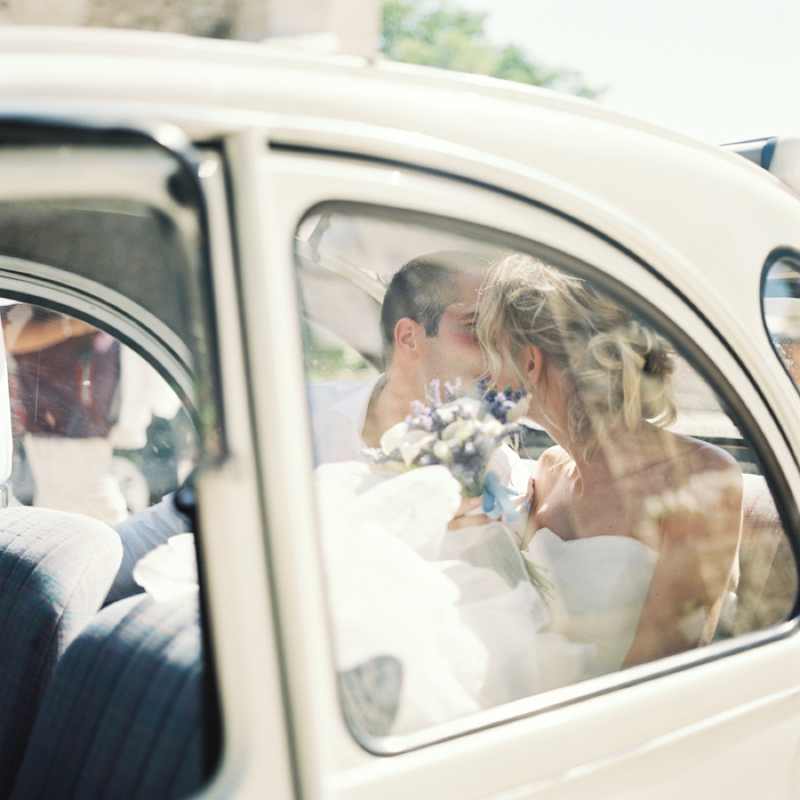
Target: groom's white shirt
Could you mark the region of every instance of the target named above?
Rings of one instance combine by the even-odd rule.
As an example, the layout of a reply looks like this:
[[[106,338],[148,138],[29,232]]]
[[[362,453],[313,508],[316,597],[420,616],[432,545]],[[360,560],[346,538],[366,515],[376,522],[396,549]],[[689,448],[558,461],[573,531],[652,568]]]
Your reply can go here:
[[[384,376],[380,375],[368,383],[348,381],[309,383],[307,387],[314,451],[315,465],[334,462],[365,460],[362,452],[365,446],[362,435],[369,403],[376,384]]]

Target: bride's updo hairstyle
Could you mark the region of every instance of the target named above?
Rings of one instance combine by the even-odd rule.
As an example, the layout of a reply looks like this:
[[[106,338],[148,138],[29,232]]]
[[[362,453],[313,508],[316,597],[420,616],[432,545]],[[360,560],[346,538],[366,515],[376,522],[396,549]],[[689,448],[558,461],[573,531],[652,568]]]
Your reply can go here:
[[[661,336],[638,322],[631,313],[614,301],[597,292],[583,280],[569,276],[527,255],[513,254],[490,266],[481,295],[478,334],[495,374],[505,365],[511,365],[524,386],[526,378],[519,367],[519,354],[526,345],[534,345],[570,379],[575,388],[568,407],[569,433],[586,441],[586,455],[590,456],[611,436],[625,428],[635,432],[646,421],[659,426],[669,425],[675,420],[676,412],[671,383],[674,367],[671,347]],[[548,387],[542,386],[539,394],[546,393]]]

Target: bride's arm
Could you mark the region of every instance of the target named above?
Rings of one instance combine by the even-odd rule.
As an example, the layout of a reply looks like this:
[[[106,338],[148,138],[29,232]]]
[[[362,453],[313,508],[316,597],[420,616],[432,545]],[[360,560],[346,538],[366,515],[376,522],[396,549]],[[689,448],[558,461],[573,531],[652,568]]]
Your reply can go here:
[[[694,648],[710,641],[717,623],[733,567],[736,561],[741,530],[742,508],[742,477],[736,461],[714,447],[704,455],[704,469],[695,473],[682,488],[666,498],[658,523],[661,535],[660,552],[632,645],[623,663],[623,668]]]

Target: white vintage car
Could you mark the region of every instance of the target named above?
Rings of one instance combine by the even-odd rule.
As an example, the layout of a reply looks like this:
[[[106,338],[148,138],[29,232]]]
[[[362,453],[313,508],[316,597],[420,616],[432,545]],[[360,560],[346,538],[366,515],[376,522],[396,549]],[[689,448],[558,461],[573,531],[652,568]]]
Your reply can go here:
[[[155,33],[0,27],[0,279],[13,425],[4,424],[7,507],[0,515],[0,798],[382,798],[797,798],[800,775],[800,638],[797,634],[800,454],[800,140],[778,137],[716,149],[575,98],[496,80],[357,58],[316,58],[250,45]],[[411,260],[444,252],[480,283],[484,265],[521,253],[593,287],[674,349],[675,436],[715,446],[741,476],[741,528],[732,531],[739,548],[715,613],[686,601],[684,646],[632,663],[626,656],[660,551],[628,536],[606,536],[636,553],[585,557],[570,581],[550,562],[544,598],[525,578],[510,578],[494,555],[476,562],[465,550],[440,551],[451,507],[435,525],[423,512],[440,504],[434,480],[453,481],[441,466],[386,479],[361,462],[362,429],[392,342],[381,341],[382,302],[394,274]],[[524,422],[513,466],[535,472],[549,426]],[[181,548],[156,519],[161,498],[194,472],[167,506],[183,514]],[[137,511],[146,531],[138,550],[109,526]],[[165,556],[154,568],[126,575],[128,591],[108,592],[147,550]],[[711,514],[718,494],[692,496],[694,516]],[[492,541],[519,544],[508,525],[495,524]],[[475,347],[474,312],[458,335]],[[103,379],[100,353],[113,356],[112,378]],[[568,592],[587,605],[576,623]],[[410,495],[396,489],[408,475],[418,482]],[[192,541],[196,542],[199,580],[191,572]]]

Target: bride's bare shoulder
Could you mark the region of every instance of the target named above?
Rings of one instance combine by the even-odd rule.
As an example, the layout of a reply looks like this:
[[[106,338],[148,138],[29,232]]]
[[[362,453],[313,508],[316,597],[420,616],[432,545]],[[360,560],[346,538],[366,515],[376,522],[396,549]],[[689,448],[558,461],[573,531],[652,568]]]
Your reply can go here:
[[[734,457],[723,449],[713,444],[694,438],[677,434],[671,434],[676,444],[676,456],[687,462],[688,472],[726,471],[741,472],[737,462]]]
[[[678,439],[678,451],[667,467],[667,483],[676,486],[690,487],[693,492],[698,492],[709,498],[715,497],[721,503],[723,495],[729,500],[732,508],[740,506],[743,492],[743,482],[742,471],[734,457],[721,448],[713,444],[681,435]]]

